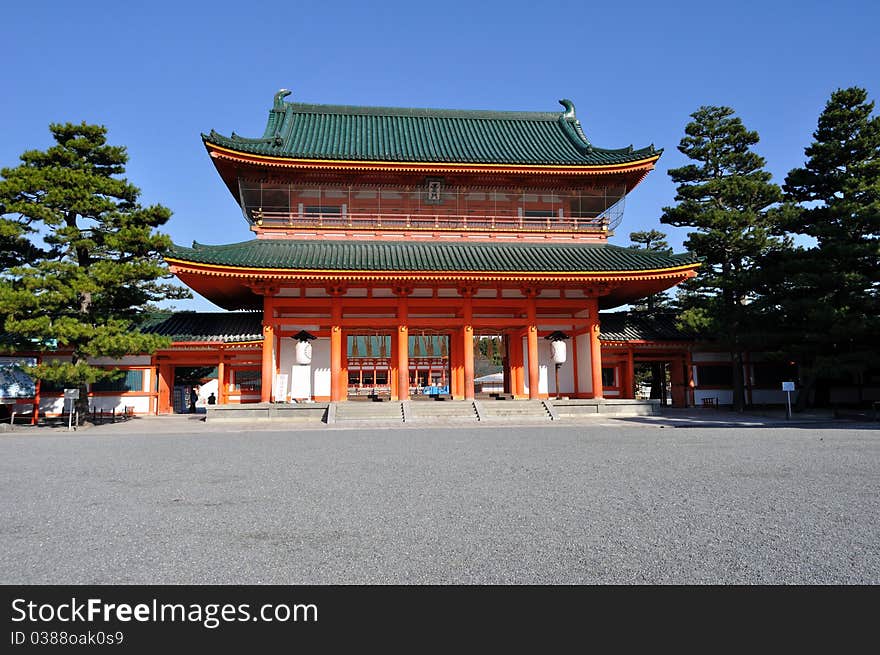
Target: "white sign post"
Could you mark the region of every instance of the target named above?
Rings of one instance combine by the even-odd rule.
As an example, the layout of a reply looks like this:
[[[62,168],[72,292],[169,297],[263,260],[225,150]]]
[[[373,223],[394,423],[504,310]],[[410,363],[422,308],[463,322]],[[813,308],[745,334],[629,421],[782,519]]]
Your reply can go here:
[[[73,423],[73,416],[75,401],[80,397],[80,391],[77,387],[73,389],[64,389],[64,398],[65,406],[69,402],[69,421],[68,430],[71,431]]]
[[[791,394],[795,389],[795,383],[792,381],[782,381],[782,389],[786,394],[786,416],[787,420],[790,420],[792,416],[791,403]]]
[[[288,382],[288,375],[280,373],[275,375],[273,394],[275,402],[286,402],[286,398]]]

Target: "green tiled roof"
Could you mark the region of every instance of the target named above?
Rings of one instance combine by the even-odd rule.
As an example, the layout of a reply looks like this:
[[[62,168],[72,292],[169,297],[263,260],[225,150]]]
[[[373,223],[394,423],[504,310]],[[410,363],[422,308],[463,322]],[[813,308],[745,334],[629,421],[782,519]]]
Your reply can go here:
[[[658,313],[651,316],[635,312],[605,312],[600,314],[600,339],[604,341],[669,341],[694,340],[696,335],[678,327],[675,314],[671,313]]]
[[[254,239],[241,243],[211,246],[194,242],[191,248],[174,246],[167,257],[189,262],[246,268],[267,268],[293,271],[302,270],[316,271],[473,272],[524,273],[617,272],[675,268],[700,262],[695,255],[688,253],[673,255],[621,247],[604,243],[574,244],[534,243],[371,241]]]
[[[291,103],[282,100],[291,92],[282,91],[277,94],[263,136],[255,139],[240,137],[233,132],[229,138],[212,130],[203,140],[219,146],[257,155],[302,159],[401,162],[600,166],[626,163],[659,155],[662,151],[650,146],[640,149],[629,147],[615,150],[595,147],[587,139],[575,115],[574,106],[568,99],[559,101],[566,109],[562,112],[517,112],[368,107]]]
[[[230,343],[262,340],[262,313],[252,312],[208,312],[204,313],[186,312],[167,313],[158,312],[145,316],[143,321],[138,327],[139,331],[169,337],[175,342],[207,342]]]

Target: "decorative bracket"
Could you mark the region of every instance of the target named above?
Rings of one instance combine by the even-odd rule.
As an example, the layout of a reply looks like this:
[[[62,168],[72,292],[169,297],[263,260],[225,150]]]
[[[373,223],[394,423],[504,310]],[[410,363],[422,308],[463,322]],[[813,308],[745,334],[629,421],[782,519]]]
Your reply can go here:
[[[249,289],[256,294],[266,296],[274,296],[279,292],[280,288],[278,284],[274,284],[263,282],[253,282],[245,284]]]

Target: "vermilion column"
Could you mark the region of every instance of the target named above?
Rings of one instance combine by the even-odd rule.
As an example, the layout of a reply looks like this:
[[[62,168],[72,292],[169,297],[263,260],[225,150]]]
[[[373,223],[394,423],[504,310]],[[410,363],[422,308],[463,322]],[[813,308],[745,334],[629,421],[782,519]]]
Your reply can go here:
[[[625,382],[626,386],[625,393],[623,397],[628,398],[635,398],[634,387],[634,354],[632,346],[627,346],[627,352],[626,369]]]
[[[473,319],[472,302],[472,293],[469,289],[463,292],[464,299],[463,308],[463,356],[464,378],[464,395],[466,400],[474,400],[474,359],[473,340],[474,336],[472,323]]]
[[[171,388],[173,381],[173,370],[171,364],[167,363],[161,363],[157,366],[158,376],[158,387],[157,410],[158,414],[168,413],[172,411]]]
[[[508,394],[513,393],[512,378],[511,351],[511,338],[509,334],[503,334],[502,339],[504,353],[504,357],[502,358],[503,374],[503,393]]]
[[[461,330],[456,329],[449,332],[449,348],[450,378],[450,393],[454,399],[460,399],[464,398],[464,379],[461,353],[463,341],[461,334]]]
[[[331,370],[330,390],[331,396],[331,401],[336,402],[343,400],[341,392],[342,364],[342,308],[338,297],[332,297],[331,304],[330,366]]]
[[[397,345],[398,341],[398,333],[395,329],[390,335],[390,351],[388,354],[388,383],[392,400],[398,399],[398,379],[397,358],[396,354],[398,349]]]
[[[263,297],[263,337],[261,367],[261,402],[271,402],[273,391],[274,372],[273,357],[275,348],[274,327],[273,321],[274,317],[274,308],[272,302],[272,295],[274,290],[267,288],[262,289]]]
[[[600,399],[604,397],[602,379],[601,349],[600,342],[600,328],[598,312],[598,299],[591,299],[589,306],[589,324],[588,324],[590,343],[591,365],[593,398]]]
[[[528,354],[529,398],[534,400],[539,398],[538,332],[536,316],[536,305],[534,292],[531,291],[527,300],[527,332]]]
[[[516,397],[522,397],[524,393],[523,357],[522,334],[519,330],[510,333],[509,351],[511,378],[511,392]]]
[[[226,400],[226,390],[227,388],[225,376],[225,364],[222,353],[218,362],[218,386],[217,403],[220,405],[225,404]]]
[[[274,345],[274,328],[272,324],[268,324],[263,327],[262,359],[261,364],[261,402],[271,402],[272,398],[273,375],[274,371],[273,361]]]
[[[402,289],[398,294],[397,312],[398,316],[397,346],[398,400],[407,400],[410,398],[409,393],[409,372],[408,349],[409,345],[408,332],[408,291]]]

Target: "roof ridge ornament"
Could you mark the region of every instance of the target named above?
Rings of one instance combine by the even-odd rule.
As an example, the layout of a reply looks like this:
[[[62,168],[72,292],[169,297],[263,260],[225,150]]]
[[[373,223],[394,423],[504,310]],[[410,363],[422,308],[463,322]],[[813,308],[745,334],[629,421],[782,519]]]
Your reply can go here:
[[[577,120],[576,115],[575,106],[573,102],[569,99],[563,98],[558,101],[565,109],[563,116],[563,118],[571,120]]]
[[[273,110],[284,110],[284,98],[289,96],[293,93],[290,90],[282,88],[274,95],[274,99]]]

